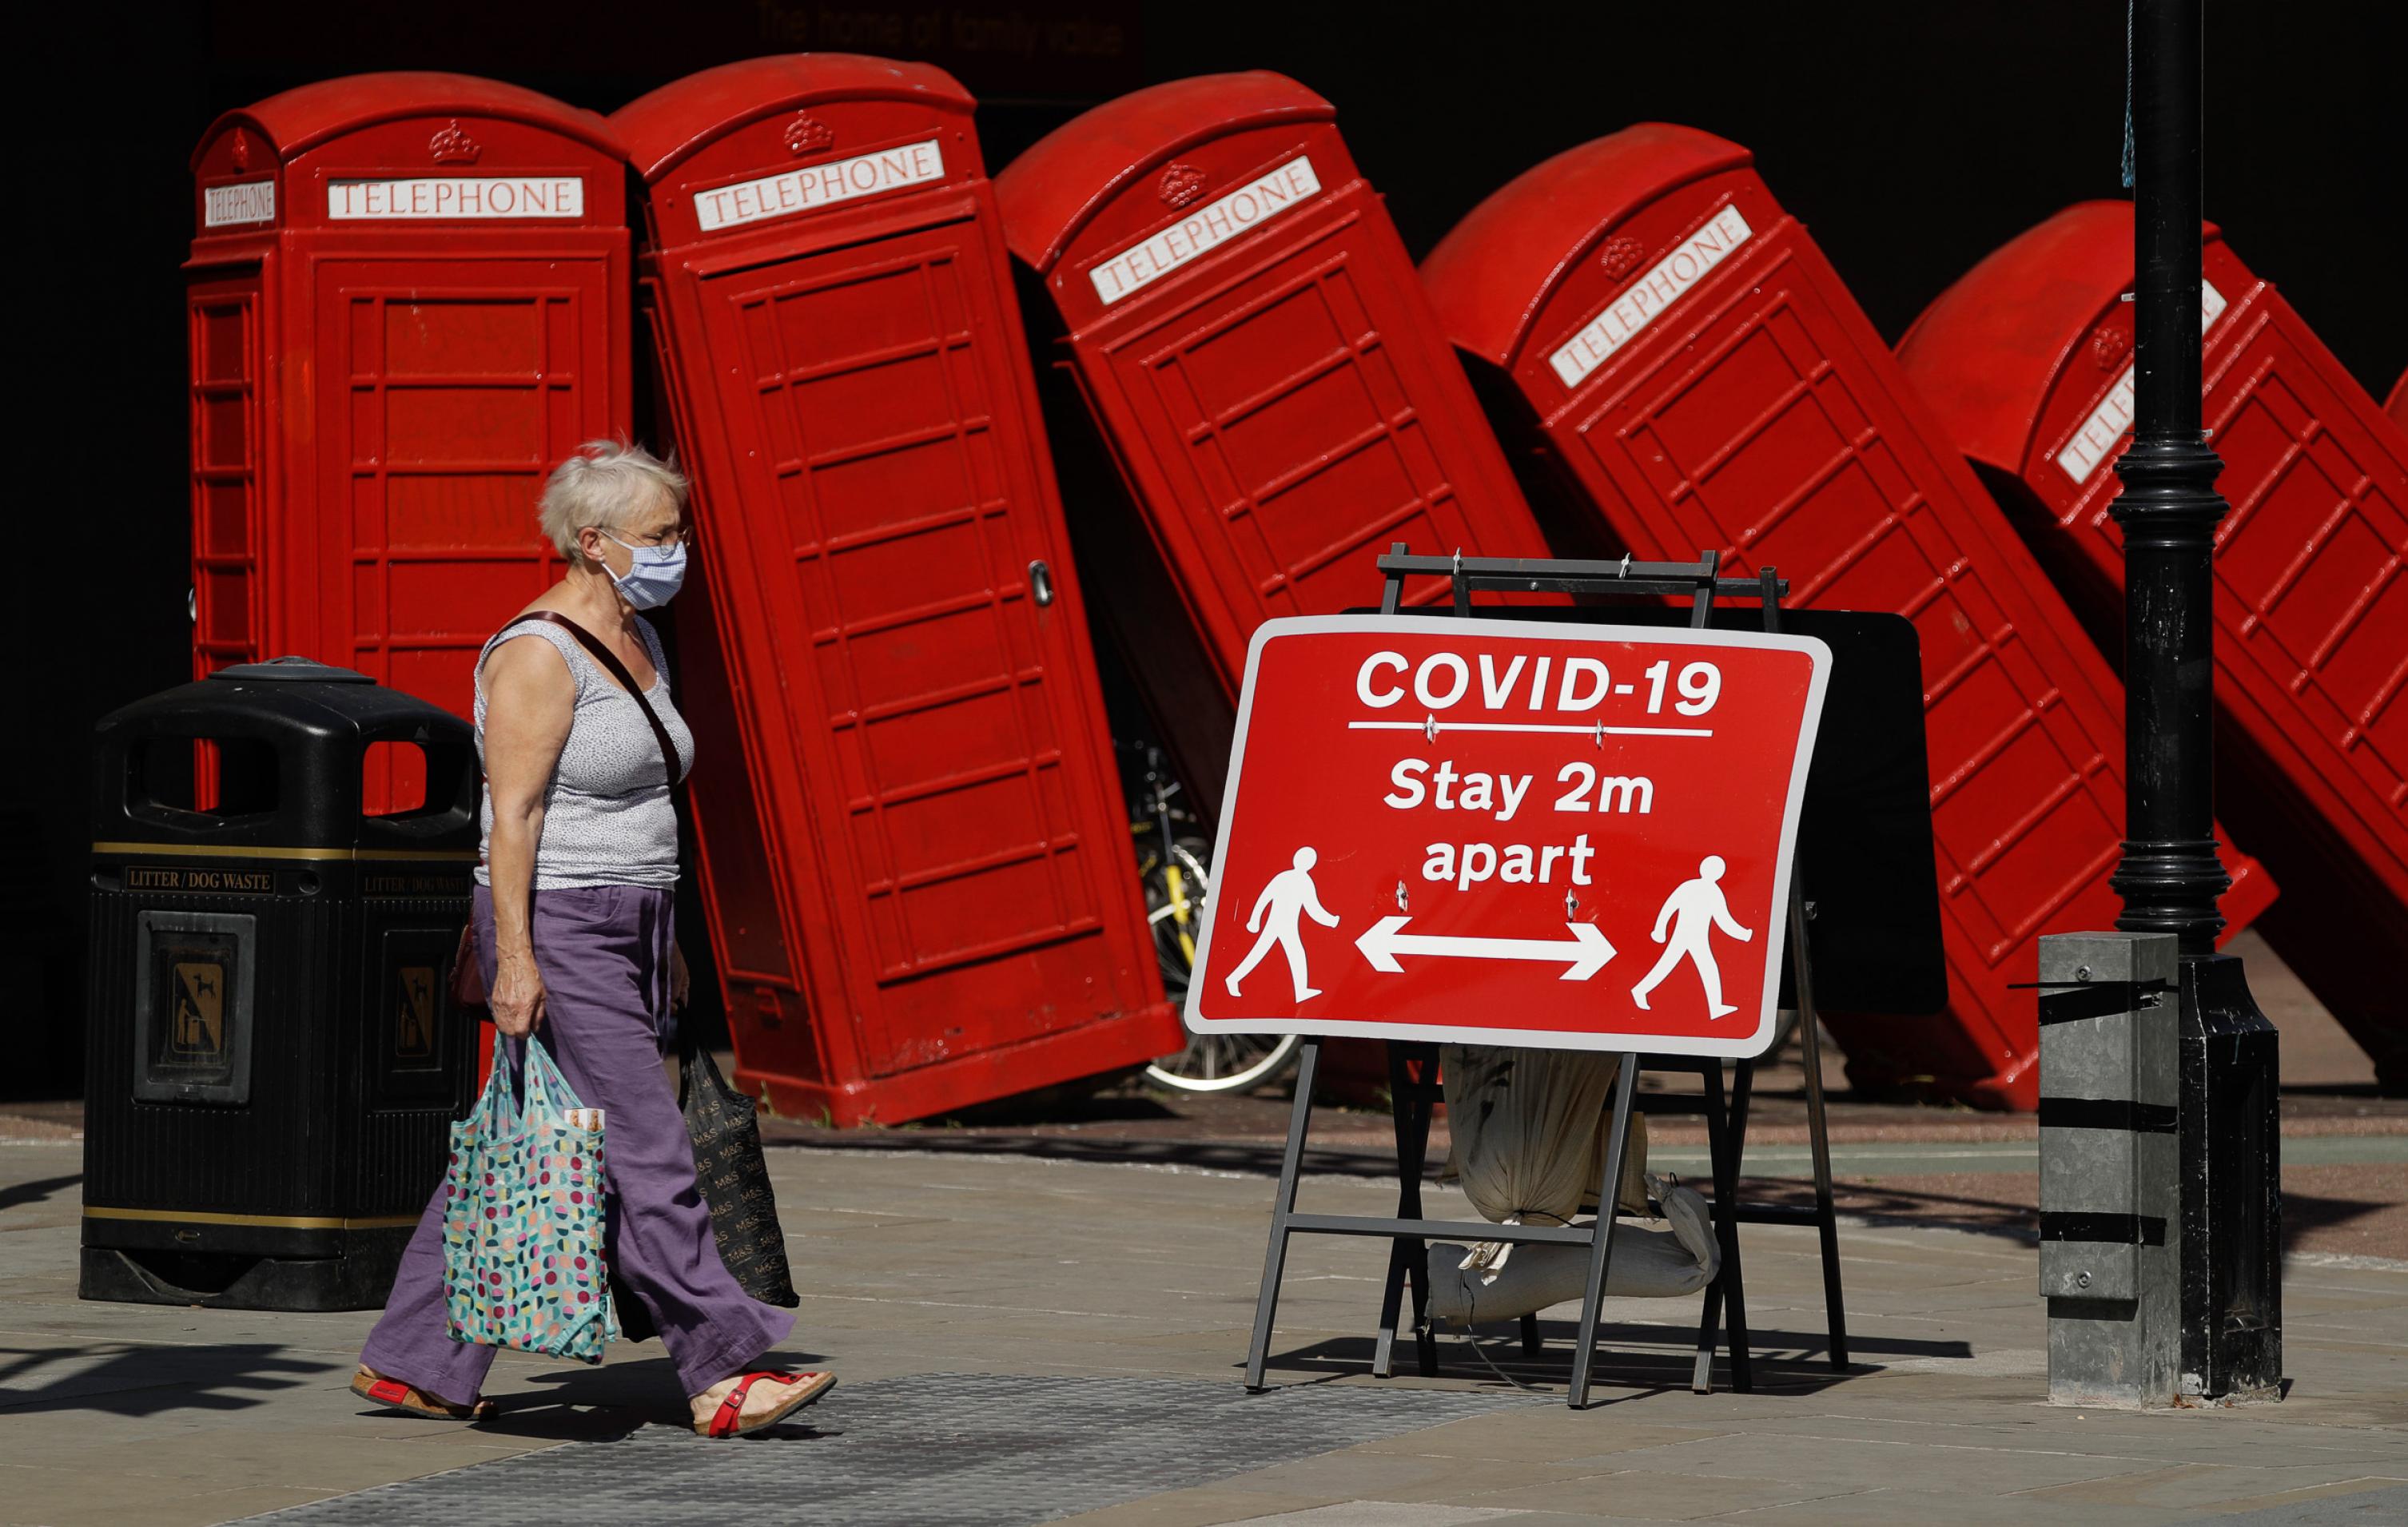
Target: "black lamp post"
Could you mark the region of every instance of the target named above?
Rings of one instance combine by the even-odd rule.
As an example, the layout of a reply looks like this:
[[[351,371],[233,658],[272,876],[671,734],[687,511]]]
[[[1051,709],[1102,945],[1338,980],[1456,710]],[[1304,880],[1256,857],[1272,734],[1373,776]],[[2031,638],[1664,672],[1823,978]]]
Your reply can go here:
[[[2201,409],[2202,0],[2132,0],[2131,89],[2135,221],[2136,385],[2134,442],[2115,466],[2124,485],[2114,507],[2126,554],[2127,836],[2113,884],[2125,902],[2120,931],[2172,934],[2180,940],[2180,1141],[2184,1390],[2209,1402],[2279,1395],[2281,1379],[2279,1128],[2276,1033],[2251,998],[2239,959],[2214,953],[2219,897],[2229,886],[2213,835],[2214,532],[2228,509],[2214,484],[2222,464],[2203,435]]]

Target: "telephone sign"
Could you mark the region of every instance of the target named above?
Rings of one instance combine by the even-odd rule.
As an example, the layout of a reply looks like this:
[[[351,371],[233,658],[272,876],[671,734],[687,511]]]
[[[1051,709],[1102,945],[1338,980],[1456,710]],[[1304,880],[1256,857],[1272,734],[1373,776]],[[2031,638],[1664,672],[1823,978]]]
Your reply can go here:
[[[1795,832],[1828,671],[1829,649],[1814,638],[1667,628],[1351,616],[1272,620],[1252,640],[1217,852],[1215,897],[1188,997],[1187,1022],[1197,1032],[1297,1033],[1742,1057],[1762,1053],[1773,1036]]]

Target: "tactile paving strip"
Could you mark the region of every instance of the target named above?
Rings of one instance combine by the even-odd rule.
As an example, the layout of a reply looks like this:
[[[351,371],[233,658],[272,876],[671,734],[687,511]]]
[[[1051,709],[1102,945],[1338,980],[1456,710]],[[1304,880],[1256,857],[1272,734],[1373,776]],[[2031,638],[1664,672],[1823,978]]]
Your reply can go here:
[[[1252,1396],[1235,1384],[1179,1379],[936,1374],[848,1385],[771,1434],[740,1443],[710,1442],[666,1426],[646,1426],[617,1441],[578,1443],[320,1502],[251,1520],[361,1527],[442,1522],[447,1527],[634,1527],[769,1519],[853,1527],[1019,1527],[1183,1488],[1534,1401],[1533,1396],[1336,1385],[1301,1386]]]

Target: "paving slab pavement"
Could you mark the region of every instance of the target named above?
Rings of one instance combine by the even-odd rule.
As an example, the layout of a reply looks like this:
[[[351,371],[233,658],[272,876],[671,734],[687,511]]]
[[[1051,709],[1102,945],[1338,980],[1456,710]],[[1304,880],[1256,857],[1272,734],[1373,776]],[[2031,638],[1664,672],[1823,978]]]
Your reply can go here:
[[[1822,1359],[1820,1276],[1811,1233],[1766,1226],[1745,1232],[1758,1390],[1698,1396],[1685,1388],[1696,1299],[1609,1301],[1596,1406],[1576,1414],[1561,1406],[1571,1310],[1550,1312],[1547,1352],[1527,1360],[1505,1331],[1440,1337],[1440,1377],[1373,1380],[1366,1373],[1384,1250],[1374,1243],[1306,1236],[1293,1249],[1271,1372],[1279,1395],[1254,1410],[1238,1390],[1271,1186],[1257,1173],[1037,1158],[823,1149],[770,1152],[805,1302],[792,1362],[833,1365],[846,1381],[814,1421],[743,1448],[743,1467],[711,1468],[711,1445],[674,1434],[682,1407],[658,1346],[621,1347],[595,1369],[504,1355],[489,1391],[506,1408],[495,1423],[472,1429],[370,1412],[343,1388],[369,1313],[299,1315],[85,1304],[73,1297],[79,1152],[64,1143],[0,1146],[0,1523],[211,1523],[316,1502],[310,1520],[463,1520],[455,1502],[553,1479],[532,1520],[1035,1521],[1082,1509],[1096,1523],[1603,1521],[1760,1519],[1784,1522],[2081,1520],[2141,1524],[2268,1510],[2296,1525],[2408,1489],[2408,1262],[2293,1257],[2285,1275],[2289,1400],[2243,1409],[2140,1416],[2048,1407],[2034,1249],[2019,1233],[1879,1223],[1842,1232],[1855,1371],[1838,1377]],[[940,1513],[862,1469],[927,1470],[939,1436],[986,1436],[958,1457],[1028,1487],[963,1494],[988,1506]],[[1148,1465],[1098,1495],[1087,1443],[1117,1427],[1149,1428]],[[1384,1213],[1395,1186],[1352,1173],[1308,1179],[1306,1207]],[[1048,1413],[1035,1381],[1128,1380],[1144,1404]],[[1341,1407],[1385,1406],[1372,1434],[1346,1437]],[[1298,1443],[1292,1416],[1324,1397],[1326,1429]],[[665,1458],[678,1460],[679,1495],[644,1494]],[[2340,1169],[2399,1172],[2386,1142]],[[932,1376],[966,1376],[949,1400]],[[1432,1212],[1468,1212],[1443,1193]]]

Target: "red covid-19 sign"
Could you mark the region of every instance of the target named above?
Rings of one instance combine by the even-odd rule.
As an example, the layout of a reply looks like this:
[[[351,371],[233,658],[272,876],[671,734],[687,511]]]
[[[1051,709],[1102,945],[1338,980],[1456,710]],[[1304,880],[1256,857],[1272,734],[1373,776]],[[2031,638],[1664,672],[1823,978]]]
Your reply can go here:
[[[1253,636],[1216,857],[1212,901],[1186,1006],[1195,1031],[1309,1034],[1747,1057],[1764,1051],[1774,1031],[1793,844],[1830,656],[1813,638],[1695,630],[1364,616],[1271,620]]]

